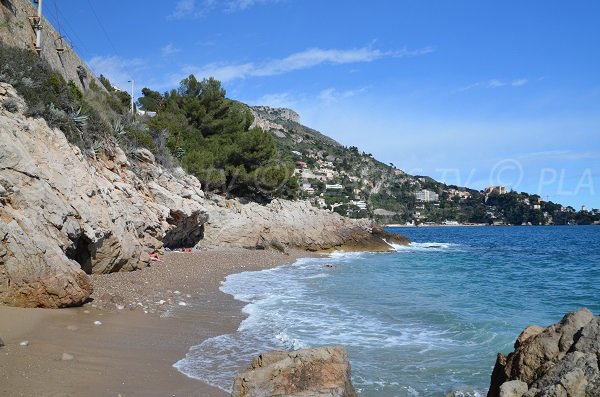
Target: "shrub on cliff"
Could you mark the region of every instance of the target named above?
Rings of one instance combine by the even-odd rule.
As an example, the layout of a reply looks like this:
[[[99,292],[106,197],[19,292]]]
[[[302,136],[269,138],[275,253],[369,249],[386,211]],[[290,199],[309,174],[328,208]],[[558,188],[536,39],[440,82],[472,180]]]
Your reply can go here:
[[[0,80],[11,84],[26,101],[28,108],[26,112],[27,116],[44,118],[51,127],[61,129],[70,141],[84,148],[90,148],[99,140],[103,139],[108,131],[108,126],[102,119],[98,110],[93,108],[73,82],[67,83],[59,73],[52,70],[47,62],[32,52],[22,49],[6,46],[0,43]]]

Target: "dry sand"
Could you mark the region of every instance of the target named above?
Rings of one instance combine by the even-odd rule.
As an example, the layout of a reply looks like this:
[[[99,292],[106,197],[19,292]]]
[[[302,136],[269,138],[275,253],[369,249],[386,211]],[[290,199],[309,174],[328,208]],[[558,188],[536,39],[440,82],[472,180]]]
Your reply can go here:
[[[94,301],[81,308],[53,310],[0,307],[0,335],[6,346],[0,348],[0,396],[91,396],[179,396],[222,397],[229,395],[221,390],[185,376],[172,367],[173,363],[184,357],[189,347],[211,337],[235,331],[243,318],[241,311],[242,303],[219,291],[219,286],[228,274],[262,269],[293,262],[298,257],[307,256],[307,252],[292,252],[290,256],[271,251],[229,250],[189,253],[169,253],[151,267],[135,272],[93,276],[95,291],[93,295]],[[20,346],[23,341],[28,341],[28,346]]]

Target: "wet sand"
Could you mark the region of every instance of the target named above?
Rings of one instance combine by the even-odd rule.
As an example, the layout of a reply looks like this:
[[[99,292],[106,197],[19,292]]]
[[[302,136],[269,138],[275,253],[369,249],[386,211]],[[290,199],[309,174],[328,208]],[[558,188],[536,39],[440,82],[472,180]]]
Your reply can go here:
[[[306,252],[296,251],[286,255],[271,251],[253,251],[229,249],[191,253],[169,253],[151,267],[135,272],[92,276],[95,289],[92,302],[80,308],[53,310],[0,307],[0,336],[6,345],[0,348],[0,396],[123,396],[180,396],[225,397],[228,393],[183,375],[171,366],[184,357],[189,347],[211,337],[235,331],[243,318],[241,311],[242,303],[219,291],[219,286],[228,274],[264,269],[293,262],[299,257],[308,256]],[[28,341],[28,346],[20,346],[23,341]]]

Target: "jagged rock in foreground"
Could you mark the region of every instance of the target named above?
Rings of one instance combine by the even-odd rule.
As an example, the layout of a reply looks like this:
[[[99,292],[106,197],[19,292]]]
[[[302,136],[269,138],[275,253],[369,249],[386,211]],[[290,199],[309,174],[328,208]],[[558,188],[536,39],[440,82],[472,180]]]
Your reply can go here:
[[[50,129],[44,120],[23,117],[25,104],[10,85],[0,82],[0,303],[28,307],[63,307],[81,304],[93,291],[86,273],[105,273],[123,270],[133,270],[149,265],[151,253],[162,249],[164,240],[170,246],[185,245],[194,246],[201,237],[207,216],[199,201],[203,195],[198,181],[188,176],[177,178],[164,172],[154,164],[151,153],[139,152],[133,166],[117,145],[99,158],[93,153],[85,153],[69,143],[61,131]],[[2,105],[8,100],[13,105],[8,108]],[[131,171],[134,165],[138,174]]]
[[[261,354],[252,363],[247,371],[237,376],[234,382],[232,397],[273,397],[278,396],[301,397],[356,397],[357,395],[351,383],[351,370],[346,349],[340,346],[334,347],[322,347],[291,352],[277,351]]]
[[[356,220],[343,217],[338,214],[315,208],[308,202],[300,201],[274,200],[266,206],[251,202],[243,204],[238,200],[227,200],[221,197],[215,197],[213,205],[207,206],[210,220],[206,225],[205,238],[202,244],[208,246],[224,245],[247,248],[262,248],[272,245],[281,245],[313,251],[332,250],[336,249],[348,251],[388,251],[392,248],[385,241],[406,245],[409,241],[401,236],[385,232],[383,228],[366,219]]]
[[[600,397],[600,373],[599,369],[600,353],[600,316],[595,316],[587,309],[582,309],[565,315],[561,322],[545,328],[537,327],[529,327],[523,331],[515,343],[515,351],[506,356],[499,354],[492,376],[488,397]]]

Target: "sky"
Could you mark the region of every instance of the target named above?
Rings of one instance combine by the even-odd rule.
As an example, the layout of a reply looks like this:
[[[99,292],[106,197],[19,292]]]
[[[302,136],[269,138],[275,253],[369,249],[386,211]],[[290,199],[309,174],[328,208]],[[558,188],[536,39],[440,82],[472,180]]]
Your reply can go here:
[[[411,174],[430,176],[442,182],[479,189],[492,185],[502,185],[574,207],[600,208],[600,2],[593,0],[568,1],[403,0],[204,0],[140,1],[45,0],[43,11],[97,74],[104,74],[117,86],[130,91],[128,80],[135,80],[136,97],[144,86],[163,92],[178,87],[180,80],[190,75],[219,78],[231,98],[254,105],[289,107],[300,113],[302,123],[320,131],[347,146],[353,146]]]

